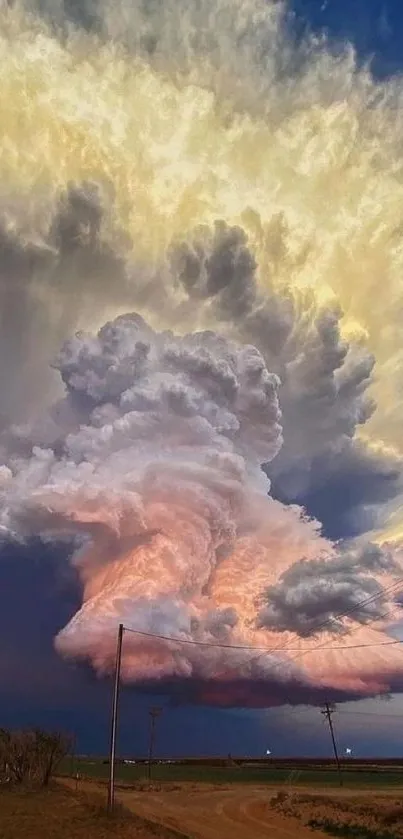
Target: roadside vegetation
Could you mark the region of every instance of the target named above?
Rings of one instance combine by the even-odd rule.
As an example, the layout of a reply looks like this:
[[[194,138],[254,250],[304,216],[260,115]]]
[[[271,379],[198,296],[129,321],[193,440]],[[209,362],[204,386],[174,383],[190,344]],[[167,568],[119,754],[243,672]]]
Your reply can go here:
[[[0,728],[0,839],[115,839],[149,839],[156,836],[168,839],[188,839],[183,834],[161,827],[126,810],[117,802],[112,818],[107,816],[105,796],[96,792],[86,793],[71,790],[57,783],[54,778],[67,754],[71,751],[71,739],[58,732],[51,733],[38,729],[23,731],[10,731]]]
[[[71,747],[71,742],[69,738],[60,733],[51,733],[38,729],[23,731],[9,731],[5,729],[0,729],[0,782],[3,786],[8,784],[17,785],[47,787],[52,777]]]
[[[178,834],[147,822],[118,806],[112,819],[106,815],[105,798],[95,794],[89,795],[75,794],[69,790],[52,784],[46,788],[27,788],[22,785],[13,786],[0,791],[0,839],[118,839],[154,839],[159,836],[163,839],[186,839],[182,834]]]
[[[352,798],[340,797],[336,794],[331,796],[280,792],[272,798],[271,803],[272,808],[285,815],[297,818],[312,829],[322,831],[330,836],[339,837],[343,839],[403,839],[403,805],[392,797],[377,797],[376,793]]]

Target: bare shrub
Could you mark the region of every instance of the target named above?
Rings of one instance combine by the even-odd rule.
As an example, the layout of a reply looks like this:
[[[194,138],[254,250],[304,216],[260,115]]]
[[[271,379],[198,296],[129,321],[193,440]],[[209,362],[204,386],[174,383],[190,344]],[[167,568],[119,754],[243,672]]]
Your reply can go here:
[[[274,808],[281,808],[289,799],[289,793],[285,791],[281,790],[271,797],[270,801],[270,805]]]
[[[42,786],[47,786],[51,778],[62,760],[68,753],[71,747],[71,739],[58,732],[52,733],[37,730],[34,732],[36,743],[36,757],[38,770],[39,780]]]
[[[37,784],[41,786],[47,786],[58,765],[68,752],[70,747],[70,739],[58,732],[54,733],[45,732],[39,729],[24,731],[9,731],[0,729],[0,781],[4,783],[25,784]]]

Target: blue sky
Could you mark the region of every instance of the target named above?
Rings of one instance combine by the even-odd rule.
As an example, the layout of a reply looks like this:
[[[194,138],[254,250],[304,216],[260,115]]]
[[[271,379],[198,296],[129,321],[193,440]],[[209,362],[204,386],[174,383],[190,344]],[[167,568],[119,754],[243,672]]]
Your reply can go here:
[[[87,669],[65,664],[53,651],[53,637],[73,613],[79,601],[79,594],[73,576],[66,571],[65,557],[55,557],[50,550],[36,546],[33,552],[20,549],[18,555],[9,551],[0,564],[0,628],[3,641],[0,657],[2,672],[8,676],[3,681],[0,697],[1,725],[22,725],[39,724],[56,726],[76,734],[80,751],[106,752],[110,709],[110,684],[98,681]],[[332,751],[327,732],[318,710],[285,708],[272,711],[218,711],[210,708],[174,707],[165,699],[157,698],[158,702],[166,706],[159,728],[158,748],[161,754],[239,753],[264,754],[269,747],[274,754],[328,754]],[[327,31],[330,37],[354,42],[361,61],[371,59],[374,72],[381,77],[403,70],[403,0],[294,0],[293,7],[301,30]],[[340,708],[336,724],[340,747],[352,746],[357,754],[399,755],[400,747],[395,735],[403,700],[396,698],[389,702],[372,700]],[[134,689],[124,689],[122,697],[121,747],[128,753],[145,753],[147,745],[147,710],[156,698],[138,695]],[[346,496],[345,488],[333,487],[334,497],[310,499],[311,508],[324,522],[329,535],[334,536],[333,517],[339,516]]]
[[[325,30],[332,37],[353,42],[360,58],[364,61],[371,57],[373,69],[380,78],[403,70],[403,6],[399,0],[294,0],[292,6],[302,27],[308,27],[318,32]]]

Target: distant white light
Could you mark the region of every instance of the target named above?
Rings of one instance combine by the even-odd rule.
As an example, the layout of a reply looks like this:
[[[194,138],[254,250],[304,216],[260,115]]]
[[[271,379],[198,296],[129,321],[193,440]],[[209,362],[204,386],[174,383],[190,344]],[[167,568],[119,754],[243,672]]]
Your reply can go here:
[[[271,755],[271,751],[269,750],[267,750],[266,753],[266,755],[269,755],[267,756]]]
[[[351,755],[352,753],[352,749],[348,747],[347,747],[345,751],[346,755]]]

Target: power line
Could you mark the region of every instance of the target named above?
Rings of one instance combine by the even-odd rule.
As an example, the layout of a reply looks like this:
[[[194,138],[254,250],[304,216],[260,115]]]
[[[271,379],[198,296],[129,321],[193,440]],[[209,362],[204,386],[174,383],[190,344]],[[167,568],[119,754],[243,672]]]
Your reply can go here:
[[[306,713],[310,714],[317,710],[321,706],[320,702],[319,704],[295,706],[290,707],[286,706],[277,706],[267,709],[274,715],[282,713],[288,717],[289,715]],[[401,714],[398,713],[394,714],[382,712],[366,711],[345,710],[345,707],[341,711],[338,705],[338,713],[346,716],[355,715],[372,716],[378,718],[388,717],[389,718],[401,719]],[[375,698],[366,697],[367,700],[374,702]],[[378,699],[379,703],[380,702],[385,700]],[[362,697],[360,701],[365,700]]]
[[[205,642],[192,639],[177,638],[130,628],[125,626],[119,623],[113,701],[110,749],[110,774],[108,788],[108,811],[112,813],[114,806],[116,741],[118,714],[118,707],[122,650],[123,635],[124,631],[141,636],[173,643],[193,645],[201,647],[242,650],[254,653],[258,650],[258,654],[253,657],[252,662],[265,654],[272,654],[276,652],[298,652],[292,661],[303,655],[321,650],[338,650],[372,648],[402,644],[403,641],[396,639],[390,641],[368,644],[346,645],[334,645],[328,646],[322,644],[311,649],[300,650],[300,648],[294,649],[286,644],[279,648],[259,648],[241,645],[221,644],[214,642]],[[328,619],[316,628],[316,632],[332,623],[336,619],[347,617],[362,606],[375,601],[396,589],[403,582],[403,578],[399,578],[390,586],[367,598],[345,612]],[[338,758],[331,717],[333,712],[327,702],[324,711],[330,727],[337,763]],[[374,618],[373,622],[383,618]],[[382,617],[384,618],[390,613],[388,612]]]
[[[271,654],[282,651],[305,653],[314,652],[317,650],[337,650],[356,649],[380,647],[402,644],[402,640],[395,640],[365,644],[320,646],[310,649],[306,647],[303,651],[299,648],[281,647],[276,648],[254,647],[243,645],[221,644],[216,642],[200,641],[165,635],[143,631],[124,626],[124,631],[137,635],[143,636],[148,638],[189,645],[212,648],[247,651],[253,653],[258,652],[264,654]]]
[[[122,647],[124,631],[145,637],[173,643],[179,643],[202,647],[241,650],[254,653],[258,650],[258,654],[253,657],[252,662],[265,654],[272,654],[276,652],[294,652],[298,653],[291,661],[306,654],[322,650],[341,650],[371,648],[397,645],[403,642],[396,639],[390,641],[368,644],[346,645],[335,645],[327,646],[323,644],[310,649],[301,650],[300,648],[294,649],[287,644],[279,648],[259,648],[241,645],[221,644],[214,642],[205,642],[192,639],[177,638],[130,628],[119,623],[117,651],[115,669],[110,748],[110,771],[108,789],[108,812],[112,812],[114,807],[116,743]],[[316,633],[338,619],[347,617],[354,613],[358,608],[373,602],[395,590],[403,581],[403,577],[397,580],[390,586],[365,599],[343,613],[333,616],[315,628]],[[338,758],[332,723],[332,710],[326,702],[324,713],[329,723],[337,764]],[[382,619],[374,617],[372,622]],[[149,764],[151,768],[151,754]]]
[[[386,594],[390,594],[403,583],[403,577],[401,577],[388,587],[384,588],[377,592],[360,601],[348,610],[331,617],[319,624],[314,629],[315,633],[333,624],[335,620],[350,616],[356,610],[374,602]],[[307,654],[318,650],[349,649],[345,645],[338,647],[333,646],[327,647],[326,642],[318,645],[313,648],[301,650],[300,648],[294,650],[290,646],[292,640],[283,644],[281,647],[274,650],[276,652],[297,652],[297,655],[293,657],[289,660],[294,661]],[[358,626],[350,630],[350,635],[361,628],[361,623]],[[384,619],[393,612],[389,609],[380,619]],[[252,662],[257,661],[265,652],[253,657]],[[395,643],[395,641],[391,642],[382,642],[386,644]],[[379,620],[379,618],[373,618],[372,622]]]
[[[403,577],[399,577],[394,583],[387,587],[382,589],[378,592],[375,593],[360,601],[349,609],[333,616],[322,623],[315,627],[315,632],[320,631],[328,626],[333,624],[335,620],[339,620],[348,617],[360,608],[370,605],[385,595],[391,593],[403,583]],[[373,621],[379,620],[378,618],[374,618]]]
[[[401,577],[388,587],[384,588],[377,592],[360,601],[349,609],[345,611],[328,618],[320,624],[313,628],[315,633],[316,633],[326,629],[327,626],[331,626],[335,620],[339,620],[346,617],[350,617],[356,610],[371,604],[382,597],[386,594],[390,594],[403,583],[403,577]],[[383,616],[374,618],[368,623],[372,623],[384,619],[393,612],[389,609]],[[361,628],[362,624],[358,624],[357,626],[351,629],[349,633],[350,635]],[[287,650],[291,648],[286,643],[282,649]],[[323,644],[316,647],[323,649],[325,648]],[[305,651],[301,651],[302,655]]]
[[[125,626],[124,630],[133,634],[174,643],[180,643],[195,646],[222,649],[242,650],[254,653],[258,652],[257,658],[265,654],[271,654],[279,652],[295,652],[299,654],[291,660],[319,650],[338,650],[372,648],[395,645],[403,643],[402,641],[396,640],[368,644],[348,645],[331,645],[321,644],[311,648],[293,648],[286,644],[276,648],[254,647],[243,645],[222,644],[215,642],[198,641],[193,639],[186,639],[138,630]],[[360,601],[351,608],[328,619],[315,627],[315,633],[334,623],[334,621],[349,616],[362,607],[371,604],[386,594],[392,593],[403,581],[403,577],[399,577],[394,583],[378,592]],[[361,628],[361,624],[351,631],[351,634]],[[388,611],[381,619],[385,619],[390,612]],[[372,622],[379,620],[379,618],[374,618]]]
[[[313,628],[315,633],[325,630],[327,626],[333,625],[335,620],[340,620],[341,618],[350,617],[356,610],[373,603],[386,594],[389,594],[403,583],[403,576],[396,579],[394,583],[367,597],[360,601],[349,609],[333,616],[327,619]],[[291,640],[283,644],[279,651],[294,651],[290,646]],[[312,650],[298,650],[299,655],[293,658],[293,662],[297,658]],[[350,630],[350,635],[361,628],[361,623],[358,626]],[[323,644],[313,649],[327,649]],[[383,619],[391,613],[390,609],[381,619]],[[373,618],[372,623],[379,619]],[[347,648],[343,646],[342,649]]]
[[[356,711],[351,711],[339,710],[339,713],[344,716],[357,716],[374,717],[379,719],[386,718],[390,718],[397,719],[401,720],[401,715],[399,714],[378,713],[374,712]]]
[[[396,645],[403,643],[397,640],[361,645],[332,645],[320,644],[315,647],[308,649],[293,648],[289,646],[291,641],[278,648],[261,648],[239,645],[228,645],[211,642],[203,642],[192,639],[175,638],[155,633],[149,633],[125,627],[126,631],[147,637],[165,641],[203,647],[242,650],[256,654],[250,659],[249,664],[253,664],[264,655],[282,652],[296,652],[289,660],[293,662],[307,654],[321,650],[326,651],[371,648]],[[344,613],[340,613],[319,625],[315,630],[316,632],[328,625],[332,624],[335,619],[349,616],[357,609],[373,602],[396,589],[403,581],[403,576],[388,587],[360,601]],[[284,665],[284,661],[272,664],[273,669]],[[350,631],[350,635],[361,628],[361,624]],[[385,619],[392,610],[388,610],[380,619]],[[227,667],[227,672],[232,671],[232,667]],[[226,669],[219,677],[225,676]],[[374,618],[372,622],[380,618]]]
[[[232,645],[198,641],[191,639],[176,638],[154,633],[150,633],[125,627],[126,631],[143,636],[173,643],[179,643],[201,647],[241,650],[256,654],[250,659],[249,664],[253,664],[264,655],[285,652],[293,652],[297,654],[289,658],[292,663],[305,655],[321,650],[326,651],[371,648],[396,645],[403,643],[397,640],[359,645],[335,645],[327,646],[326,642],[309,649],[294,648],[290,647],[291,640],[277,648],[263,648],[238,645]],[[334,620],[349,616],[358,609],[390,593],[403,583],[403,577],[399,577],[393,584],[362,600],[346,611],[324,621],[315,628],[315,633],[332,624]],[[273,668],[282,666],[286,663],[282,660],[272,664]],[[380,618],[374,618],[370,623],[387,617],[391,609]],[[361,624],[351,630],[349,635],[361,628]],[[232,671],[232,667],[227,667],[227,672]],[[219,677],[225,676],[226,669]]]
[[[399,578],[392,585],[365,599],[357,604],[345,613],[334,617],[339,618],[351,615],[353,611],[363,606],[373,602],[387,594],[391,594],[403,582],[403,578]],[[325,644],[319,644],[311,650],[307,649],[299,651],[299,654],[291,659],[293,661],[306,654],[317,650],[334,649],[334,647],[326,647],[326,641]],[[372,619],[369,623],[374,623],[383,620],[393,613],[390,608],[384,615]],[[350,635],[361,629],[362,624],[359,624],[350,630]],[[387,644],[393,643],[403,643],[398,641],[391,642],[383,642]],[[326,622],[331,624],[334,619],[331,619]],[[346,649],[347,647],[343,645],[342,649]],[[316,631],[321,628],[319,626]],[[377,646],[375,642],[373,646]]]

